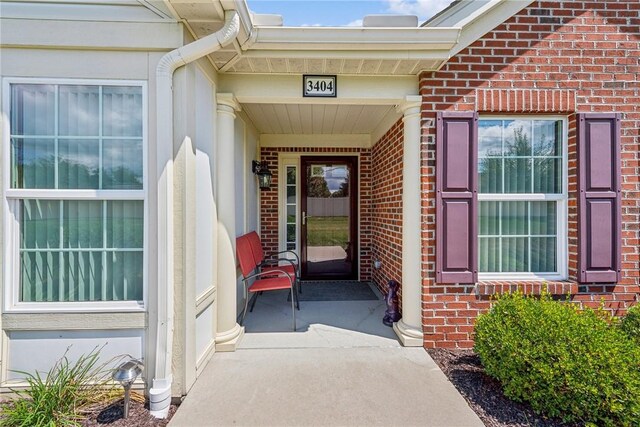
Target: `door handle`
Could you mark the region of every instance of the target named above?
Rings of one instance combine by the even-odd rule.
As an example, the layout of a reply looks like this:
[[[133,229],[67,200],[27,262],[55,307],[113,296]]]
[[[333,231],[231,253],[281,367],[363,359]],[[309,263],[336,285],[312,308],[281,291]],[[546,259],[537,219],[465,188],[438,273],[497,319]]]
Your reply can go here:
[[[306,225],[306,220],[307,216],[305,211],[303,211],[302,214],[302,224],[303,226]]]

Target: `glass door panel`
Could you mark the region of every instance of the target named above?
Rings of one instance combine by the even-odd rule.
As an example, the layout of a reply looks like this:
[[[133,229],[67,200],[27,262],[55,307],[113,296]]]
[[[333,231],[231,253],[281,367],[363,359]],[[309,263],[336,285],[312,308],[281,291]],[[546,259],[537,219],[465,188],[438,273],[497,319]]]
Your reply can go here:
[[[357,158],[349,157],[303,157],[301,163],[304,176],[302,182],[301,218],[302,230],[302,268],[303,276],[309,279],[334,278],[357,278],[357,207],[355,202],[357,198]]]

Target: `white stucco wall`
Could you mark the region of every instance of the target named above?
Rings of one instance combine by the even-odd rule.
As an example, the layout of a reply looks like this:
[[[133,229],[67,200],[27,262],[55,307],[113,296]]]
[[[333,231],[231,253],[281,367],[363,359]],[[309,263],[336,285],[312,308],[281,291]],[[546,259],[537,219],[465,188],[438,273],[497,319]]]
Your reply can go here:
[[[249,170],[249,174],[246,184],[245,190],[246,204],[244,213],[245,217],[246,231],[258,231],[259,205],[259,190],[256,177]],[[258,145],[258,134],[253,126],[247,126],[245,149],[246,155],[246,164],[249,165],[252,160],[260,160],[260,155]]]
[[[252,231],[257,231],[258,194],[257,179],[251,169],[252,160],[258,160],[257,147],[258,134],[250,120],[242,114],[238,114],[235,124],[235,172],[236,210],[236,237]],[[244,306],[244,288],[241,275],[238,270],[237,293],[237,312],[239,316]]]
[[[236,237],[246,233],[246,229],[244,213],[247,201],[245,199],[245,189],[248,178],[246,175],[247,168],[250,168],[250,161],[247,167],[247,159],[245,135],[245,122],[242,118],[238,116],[235,121],[235,130],[234,134],[235,146],[235,178],[234,183],[236,196],[235,200],[236,208],[236,217],[235,221],[236,227]]]
[[[193,384],[200,371],[215,351],[217,299],[217,231],[218,223],[215,188],[217,138],[216,129],[216,72],[205,58],[176,70],[174,77],[174,151],[175,155],[174,172],[174,292],[175,314],[173,350],[173,396],[185,395]]]
[[[217,233],[217,218],[214,194],[215,184],[214,180],[215,144],[214,137],[215,133],[216,113],[215,86],[202,69],[196,68],[195,115],[196,122],[195,131],[195,192],[198,196],[195,201],[195,221],[198,226],[195,252],[196,260],[196,273],[195,278],[196,300],[206,297],[207,293],[215,289],[216,265],[217,256],[215,252]],[[195,327],[196,335],[196,361],[202,360],[214,343],[215,335],[215,324],[214,305],[210,303],[204,306],[202,311],[197,310]]]
[[[86,79],[87,84],[92,84],[91,80],[132,80],[144,82],[147,86],[147,107],[146,194],[145,198],[147,251],[145,269],[146,307],[136,312],[125,312],[115,309],[100,313],[66,313],[57,311],[16,313],[5,310],[2,315],[1,364],[0,380],[4,386],[5,381],[15,377],[9,370],[48,370],[56,360],[62,356],[68,345],[72,344],[71,357],[88,353],[97,345],[108,343],[102,354],[104,360],[115,354],[129,354],[135,357],[142,357],[147,368],[154,365],[155,329],[154,285],[157,281],[157,245],[154,239],[157,226],[155,180],[156,174],[155,125],[155,70],[158,61],[165,52],[183,44],[183,32],[180,24],[163,19],[141,22],[145,16],[137,15],[138,22],[102,22],[96,26],[84,18],[94,12],[83,6],[84,19],[80,20],[30,19],[17,19],[23,5],[19,5],[11,11],[12,16],[3,15],[1,21],[3,47],[1,52],[0,77],[47,79]],[[10,143],[6,140],[7,112],[3,105],[2,118],[2,145]],[[7,278],[4,267],[2,273],[2,290],[18,286]],[[0,223],[5,224],[8,218],[3,196]],[[6,159],[0,157],[1,169],[7,168]],[[5,292],[2,292],[2,306],[6,307]],[[0,185],[3,190],[6,184],[0,175]],[[64,28],[55,33],[55,43],[52,36],[57,27]],[[110,49],[104,50],[102,45],[110,44]],[[145,373],[154,372],[148,368]],[[114,39],[113,34],[121,35]],[[64,6],[73,9],[73,5]]]

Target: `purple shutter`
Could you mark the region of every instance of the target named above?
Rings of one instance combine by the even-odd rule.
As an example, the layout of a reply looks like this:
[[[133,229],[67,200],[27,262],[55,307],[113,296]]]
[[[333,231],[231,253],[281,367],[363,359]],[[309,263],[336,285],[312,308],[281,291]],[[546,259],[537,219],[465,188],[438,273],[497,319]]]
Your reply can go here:
[[[620,146],[620,114],[585,113],[577,115],[578,125],[578,162],[579,184],[579,222],[578,245],[579,262],[578,267],[578,281],[584,283],[598,282],[605,283],[613,283],[620,280],[621,264],[621,179]]]
[[[463,113],[441,112],[437,114],[436,133],[436,247],[436,282],[441,283],[475,283],[477,279],[477,134],[478,117],[476,112]]]

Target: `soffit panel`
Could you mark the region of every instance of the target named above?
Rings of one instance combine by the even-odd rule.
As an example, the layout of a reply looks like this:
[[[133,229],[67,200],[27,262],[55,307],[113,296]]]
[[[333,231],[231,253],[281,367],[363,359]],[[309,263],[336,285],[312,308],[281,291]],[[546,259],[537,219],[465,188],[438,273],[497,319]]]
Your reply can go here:
[[[222,68],[225,65],[230,61],[234,59],[237,55],[237,51],[230,49],[225,49],[217,51],[215,57],[214,55],[210,55],[214,63],[218,69]]]
[[[441,64],[442,60],[428,59],[419,60],[413,59],[402,60],[384,59],[344,59],[328,58],[324,59],[314,58],[268,58],[244,57],[230,64],[225,71],[229,73],[248,73],[269,74],[273,73],[284,74],[339,74],[362,75],[415,75],[422,71],[435,70]],[[218,68],[222,67],[235,57],[235,52],[217,52],[214,61]]]
[[[289,71],[288,67],[287,60],[282,58],[269,58],[267,62],[268,64],[268,68],[269,72],[280,73],[288,73]]]
[[[171,6],[182,19],[189,21],[190,24],[200,21],[216,21],[220,22],[224,21],[224,12],[222,8],[215,5],[213,1],[209,2],[205,2],[201,1],[197,2],[175,1],[171,1]]]
[[[394,74],[395,70],[398,65],[399,61],[395,60],[380,60],[380,65],[377,71],[381,74]]]
[[[363,60],[345,60],[345,61],[343,65],[343,73],[348,74],[359,74],[360,69],[362,61]]]
[[[296,59],[292,60],[288,60],[288,68],[291,72],[296,74],[300,74],[308,72],[308,68],[306,66],[305,60],[303,59]]]
[[[344,64],[344,59],[326,59],[325,62],[325,72],[328,74],[337,74],[342,73],[343,66]]]
[[[224,25],[224,22],[218,21],[190,21],[189,25],[192,30],[197,37],[201,38],[214,33],[221,29]]]

